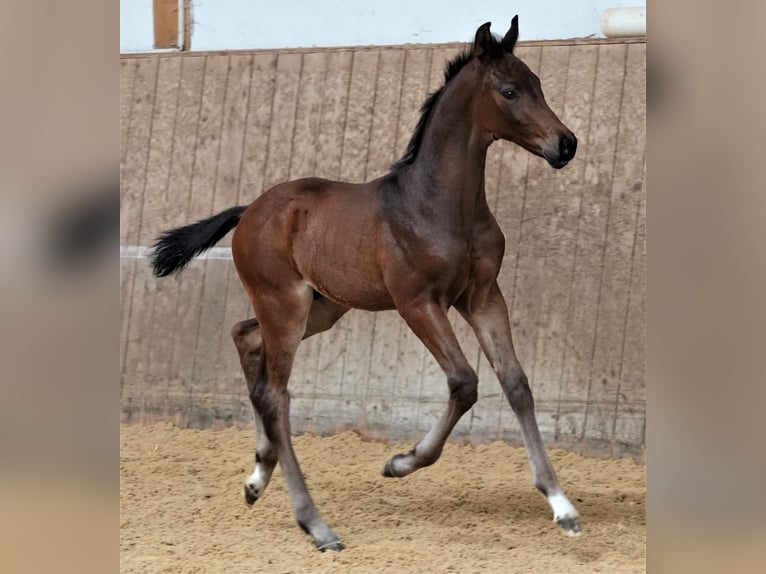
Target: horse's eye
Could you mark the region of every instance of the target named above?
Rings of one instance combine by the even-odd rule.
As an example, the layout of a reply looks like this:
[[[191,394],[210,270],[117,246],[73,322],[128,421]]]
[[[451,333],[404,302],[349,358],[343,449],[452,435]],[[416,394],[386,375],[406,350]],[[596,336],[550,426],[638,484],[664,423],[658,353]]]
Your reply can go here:
[[[514,98],[516,94],[514,90],[510,89],[504,89],[501,91],[501,95],[506,99],[510,99]]]

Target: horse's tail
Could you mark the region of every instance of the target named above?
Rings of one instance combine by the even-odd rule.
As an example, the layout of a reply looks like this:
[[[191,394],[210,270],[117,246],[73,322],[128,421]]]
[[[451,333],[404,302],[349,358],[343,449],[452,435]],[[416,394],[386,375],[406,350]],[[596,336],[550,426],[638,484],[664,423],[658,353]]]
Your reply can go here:
[[[237,206],[228,209],[216,215],[189,225],[163,232],[154,243],[150,259],[154,274],[159,277],[163,277],[175,272],[179,272],[196,256],[211,248],[236,226],[247,206]]]

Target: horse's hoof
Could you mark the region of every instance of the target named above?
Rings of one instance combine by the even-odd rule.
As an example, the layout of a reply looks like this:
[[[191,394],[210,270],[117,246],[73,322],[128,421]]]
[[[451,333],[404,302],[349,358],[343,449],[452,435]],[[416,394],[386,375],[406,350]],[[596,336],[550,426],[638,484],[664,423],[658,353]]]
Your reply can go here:
[[[576,537],[580,535],[581,531],[581,527],[579,521],[577,517],[567,517],[556,520],[557,523],[562,529],[566,535],[572,537]]]
[[[324,552],[327,550],[336,551],[338,552],[344,549],[345,547],[340,540],[335,540],[324,544],[317,545],[317,549],[322,552]]]
[[[244,492],[245,500],[248,505],[252,505],[258,500],[259,496],[259,492],[250,485],[246,483],[244,487]]]
[[[386,462],[383,468],[382,472],[382,476],[387,477],[400,478],[407,475],[409,472],[396,471],[394,467],[394,463],[398,460],[409,456],[405,454],[396,454],[390,459]]]
[[[386,462],[383,468],[382,472],[382,476],[387,477],[399,477],[394,473],[393,468],[393,466],[392,459]]]

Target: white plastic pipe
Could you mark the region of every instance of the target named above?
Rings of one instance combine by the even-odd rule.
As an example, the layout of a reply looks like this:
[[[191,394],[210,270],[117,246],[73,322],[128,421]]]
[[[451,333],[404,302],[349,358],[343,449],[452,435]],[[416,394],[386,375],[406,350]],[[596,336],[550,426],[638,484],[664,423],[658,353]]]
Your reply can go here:
[[[602,13],[601,20],[601,29],[604,35],[608,37],[625,37],[646,36],[646,8],[645,7],[635,7],[613,8],[607,9]]]

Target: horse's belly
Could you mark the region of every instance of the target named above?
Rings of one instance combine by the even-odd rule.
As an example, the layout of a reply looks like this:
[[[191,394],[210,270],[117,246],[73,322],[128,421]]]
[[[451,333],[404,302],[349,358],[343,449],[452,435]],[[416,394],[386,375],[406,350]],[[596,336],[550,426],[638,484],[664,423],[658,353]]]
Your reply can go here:
[[[315,290],[332,300],[352,308],[376,311],[391,309],[395,307],[390,295],[383,285],[373,284],[363,279],[359,281],[349,281],[348,277],[334,281],[328,277],[321,277],[317,279],[309,278],[309,282]]]
[[[335,301],[350,307],[371,310],[392,309],[394,305],[378,267],[375,241],[372,233],[341,234],[339,229],[328,228],[321,238],[303,238],[295,243],[294,257],[300,272],[306,281],[321,294]]]

